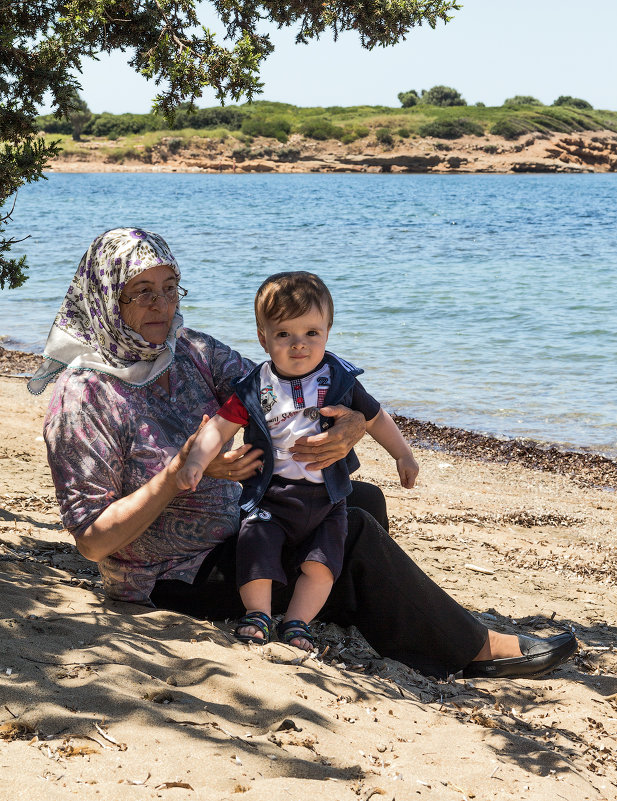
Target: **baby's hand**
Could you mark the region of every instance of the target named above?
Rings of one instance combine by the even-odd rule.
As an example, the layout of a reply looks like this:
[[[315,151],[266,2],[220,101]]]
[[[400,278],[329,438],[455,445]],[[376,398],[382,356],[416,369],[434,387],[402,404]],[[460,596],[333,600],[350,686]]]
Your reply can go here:
[[[419,467],[410,450],[409,453],[397,459],[396,464],[402,486],[408,489],[413,488],[419,471]]]
[[[176,475],[177,484],[180,490],[189,490],[194,491],[202,477],[203,472],[198,465],[194,464],[185,463],[178,471]]]

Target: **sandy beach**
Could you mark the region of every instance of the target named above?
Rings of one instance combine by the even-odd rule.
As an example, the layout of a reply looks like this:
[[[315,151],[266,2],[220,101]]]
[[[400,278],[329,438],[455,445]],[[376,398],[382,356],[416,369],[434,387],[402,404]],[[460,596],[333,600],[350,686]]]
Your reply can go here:
[[[564,454],[399,420],[415,450],[422,472],[413,492],[400,488],[392,460],[366,437],[360,445],[361,477],[378,483],[387,495],[393,538],[443,587],[487,623],[503,631],[551,634],[572,627],[581,643],[577,657],[548,677],[532,680],[463,680],[435,681],[374,653],[354,628],[320,627],[318,656],[307,657],[280,642],[261,647],[234,642],[232,622],[202,623],[180,615],[104,600],[95,564],[82,559],[60,521],[40,431],[49,393],[29,397],[22,374],[31,371],[37,358],[0,350],[0,616],[3,635],[0,656],[0,763],[3,778],[0,799],[187,799],[308,800],[317,796],[338,801],[375,798],[450,801],[501,799],[612,801],[617,795],[617,667],[616,638],[617,468],[613,462],[580,454]]]

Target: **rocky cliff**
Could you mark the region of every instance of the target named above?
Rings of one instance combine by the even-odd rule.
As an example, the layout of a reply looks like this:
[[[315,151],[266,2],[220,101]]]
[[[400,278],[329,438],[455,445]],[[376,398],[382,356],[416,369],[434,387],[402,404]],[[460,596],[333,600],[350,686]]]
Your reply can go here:
[[[231,136],[222,141],[195,137],[178,146],[178,138],[166,137],[153,147],[118,147],[122,142],[111,143],[100,141],[84,142],[77,151],[62,154],[52,165],[52,170],[71,172],[110,171],[262,172],[366,172],[389,173],[493,173],[610,172],[617,170],[617,133],[610,131],[571,134],[535,135],[512,143],[496,136],[466,137],[452,141],[410,138],[388,147],[365,138],[346,145],[334,140],[319,142],[294,134],[285,145],[275,140],[256,138],[250,144],[242,144]]]

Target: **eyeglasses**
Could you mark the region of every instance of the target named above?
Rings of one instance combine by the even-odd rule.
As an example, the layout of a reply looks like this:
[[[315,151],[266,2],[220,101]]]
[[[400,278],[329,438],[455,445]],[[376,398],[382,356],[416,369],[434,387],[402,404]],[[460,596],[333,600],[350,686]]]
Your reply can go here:
[[[144,291],[133,297],[127,299],[119,298],[120,302],[126,304],[134,302],[141,307],[145,307],[153,305],[161,297],[169,304],[175,303],[188,294],[188,290],[178,286],[160,293],[156,293],[151,291]]]

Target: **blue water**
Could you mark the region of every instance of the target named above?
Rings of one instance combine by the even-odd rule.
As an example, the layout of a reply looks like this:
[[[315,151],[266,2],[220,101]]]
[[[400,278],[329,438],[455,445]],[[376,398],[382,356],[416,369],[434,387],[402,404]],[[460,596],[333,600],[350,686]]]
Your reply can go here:
[[[253,292],[265,276],[283,269],[308,269],[322,275],[333,293],[336,311],[329,346],[366,369],[364,383],[391,410],[418,418],[498,435],[524,437],[617,456],[615,380],[617,330],[617,177],[613,175],[345,175],[51,174],[48,180],[21,189],[10,234],[32,236],[14,249],[28,256],[31,277],[22,289],[0,292],[0,335],[9,346],[40,352],[56,311],[83,252],[97,233],[118,225],[138,225],[161,233],[169,242],[183,270],[182,284],[191,291],[183,305],[187,325],[210,332],[255,359],[261,358],[252,315]]]

